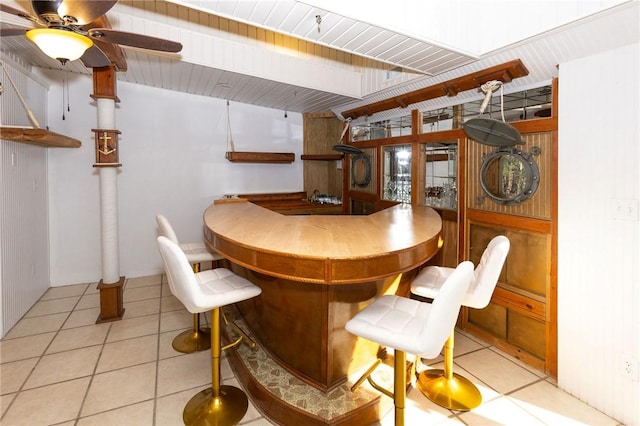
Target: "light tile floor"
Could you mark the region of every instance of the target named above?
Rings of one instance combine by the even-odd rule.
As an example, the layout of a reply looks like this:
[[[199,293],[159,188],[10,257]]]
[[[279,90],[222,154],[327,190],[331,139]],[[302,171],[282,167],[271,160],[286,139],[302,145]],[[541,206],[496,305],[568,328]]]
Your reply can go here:
[[[178,332],[192,327],[192,316],[170,292],[162,276],[127,279],[124,290],[125,312],[122,321],[95,324],[99,311],[99,296],[95,283],[51,288],[7,334],[0,342],[0,424],[4,426],[27,425],[101,426],[182,425],[182,408],[194,394],[210,385],[210,351],[184,355],[171,349],[171,341]],[[526,425],[618,425],[616,421],[557,388],[552,379],[492,347],[461,332],[457,332],[453,370],[476,382],[483,395],[483,405],[469,412],[454,412],[433,404],[414,388],[409,392],[406,410],[406,424]],[[272,425],[251,404],[240,424],[251,426]],[[227,361],[222,359],[222,383],[239,386]],[[382,420],[382,426],[394,425],[392,409]],[[443,359],[435,359],[430,366],[441,367]]]

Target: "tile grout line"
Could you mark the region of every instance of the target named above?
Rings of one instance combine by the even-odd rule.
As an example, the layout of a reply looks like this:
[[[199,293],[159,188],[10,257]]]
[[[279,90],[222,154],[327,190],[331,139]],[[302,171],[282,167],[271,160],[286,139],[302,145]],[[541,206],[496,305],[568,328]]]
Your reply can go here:
[[[105,335],[104,341],[101,345],[101,350],[91,375],[90,381],[86,391],[77,417],[73,419],[75,426],[82,419],[101,414],[106,413],[130,406],[147,401],[149,400],[138,401],[134,403],[101,411],[85,416],[81,416],[82,410],[84,407],[85,402],[94,379],[97,374],[104,374],[102,373],[97,373],[97,368],[101,359],[105,347],[110,334],[113,322],[109,323],[109,329]],[[158,321],[158,331],[156,335],[158,339],[157,347],[159,348],[159,329],[161,304],[161,294],[160,297],[145,299],[146,300],[158,299],[159,306]],[[154,423],[155,424],[156,395],[154,391],[153,403],[154,409],[153,415]],[[143,336],[137,336],[115,341],[110,343],[121,342],[134,339]],[[123,367],[105,372],[104,373],[120,370],[131,367],[132,366]],[[157,378],[158,365],[157,352],[156,361],[156,376]],[[137,287],[135,288],[151,287],[159,284],[153,284],[148,286]],[[142,315],[140,318],[154,315],[156,314]],[[125,290],[128,283],[128,278],[124,288]]]
[[[66,311],[67,316],[60,326],[59,326],[54,335],[42,352],[24,380],[15,393],[15,395],[9,404],[4,410],[3,414],[0,418],[0,422],[4,419],[7,414],[20,395],[23,391],[24,387],[33,374],[37,367],[42,361],[43,357],[46,356],[47,351],[63,329],[64,326],[84,295],[85,295],[91,284],[90,282],[78,297],[78,299],[70,311]],[[65,312],[54,312],[44,315],[32,317],[26,317],[29,311],[16,323],[16,325],[25,318],[35,318],[59,314]],[[44,300],[42,298],[49,292],[52,287],[50,287],[34,304],[30,310],[40,302]],[[47,332],[43,333],[38,333],[21,337],[29,337],[49,333]],[[16,362],[23,361],[37,357],[33,357],[13,361]],[[46,299],[43,301],[51,300],[58,300],[66,297],[59,297],[61,298]],[[31,389],[37,389],[49,385],[42,385]]]
[[[153,404],[152,425],[155,425],[157,421],[157,414],[159,375],[160,351],[161,330],[163,307],[162,308],[163,288],[164,274],[160,274],[160,295],[159,299],[157,332],[156,347],[156,358],[155,362],[156,366],[155,373],[155,378],[154,395]]]
[[[75,419],[73,419],[75,425],[77,425],[81,417],[82,411],[92,385],[96,372],[104,351],[105,344],[111,331],[112,322],[110,323],[107,331],[102,342],[100,352],[97,358],[86,389]]]

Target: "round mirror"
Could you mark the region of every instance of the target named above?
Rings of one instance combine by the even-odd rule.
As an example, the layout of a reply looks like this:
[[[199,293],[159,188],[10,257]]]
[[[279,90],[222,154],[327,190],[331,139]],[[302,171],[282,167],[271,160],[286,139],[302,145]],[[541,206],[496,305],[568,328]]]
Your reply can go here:
[[[510,205],[517,204],[531,197],[537,189],[539,181],[539,171],[537,165],[533,160],[530,155],[514,148],[500,148],[485,156],[480,171],[480,179],[481,187],[487,195],[498,203]]]

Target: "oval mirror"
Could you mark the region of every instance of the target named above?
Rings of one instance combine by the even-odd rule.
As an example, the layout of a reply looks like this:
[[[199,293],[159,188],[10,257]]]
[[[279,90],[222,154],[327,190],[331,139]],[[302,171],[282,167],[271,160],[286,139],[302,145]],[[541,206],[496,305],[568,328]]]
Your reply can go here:
[[[371,164],[369,156],[361,151],[361,155],[353,155],[351,159],[352,179],[353,185],[361,188],[365,188],[369,185],[371,178]]]
[[[491,198],[499,203],[509,205],[517,204],[531,197],[537,189],[539,181],[539,171],[537,165],[530,155],[514,148],[502,148],[494,151],[484,157],[480,171],[480,181],[483,191]]]

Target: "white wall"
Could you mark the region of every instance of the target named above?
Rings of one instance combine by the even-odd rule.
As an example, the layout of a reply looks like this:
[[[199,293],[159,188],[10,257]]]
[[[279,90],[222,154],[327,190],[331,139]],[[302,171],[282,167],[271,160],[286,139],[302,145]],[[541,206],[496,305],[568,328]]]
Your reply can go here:
[[[638,99],[640,92],[639,47],[638,43],[559,65],[559,189],[558,286],[558,382],[561,387],[584,401],[627,425],[640,425],[640,386],[637,375],[640,352],[640,234],[637,209],[640,196],[640,109]],[[625,220],[617,216],[616,207],[619,201],[635,206],[635,216]],[[623,373],[625,360],[633,361],[637,376],[631,379]]]
[[[230,104],[231,126],[236,151],[294,152],[297,160],[291,164],[240,164],[228,162],[224,156],[227,146],[227,124],[226,101],[118,82],[117,94],[121,102],[116,105],[116,126],[120,133],[120,161],[123,165],[118,175],[120,243],[120,274],[129,278],[161,273],[162,266],[155,243],[156,232],[155,215],[161,212],[170,220],[182,242],[202,240],[202,213],[215,199],[230,193],[297,191],[303,190],[302,161],[298,158],[302,152],[302,115],[289,112],[286,119],[283,111],[235,103]],[[64,73],[54,72],[46,76],[53,80],[49,104],[50,129],[81,140],[83,145],[80,149],[49,150],[49,167],[51,286],[55,286],[86,282],[95,282],[101,279],[100,207],[98,174],[93,166],[95,161],[93,128],[97,127],[97,107],[90,95],[93,91],[91,76],[69,76],[70,111],[64,110],[66,120],[62,120],[63,106],[61,84]]]
[[[0,337],[4,336],[44,293],[49,287],[49,273],[47,190],[47,150],[38,146],[10,141],[3,139],[0,143]],[[4,90],[0,99],[0,123],[4,126],[32,126],[18,96],[18,91],[40,120],[45,118],[47,98],[47,87],[39,82],[31,79],[27,70],[7,56],[1,55],[6,68],[0,71],[0,82]],[[17,92],[13,86],[11,80],[17,86]],[[7,72],[12,76],[10,81]]]

